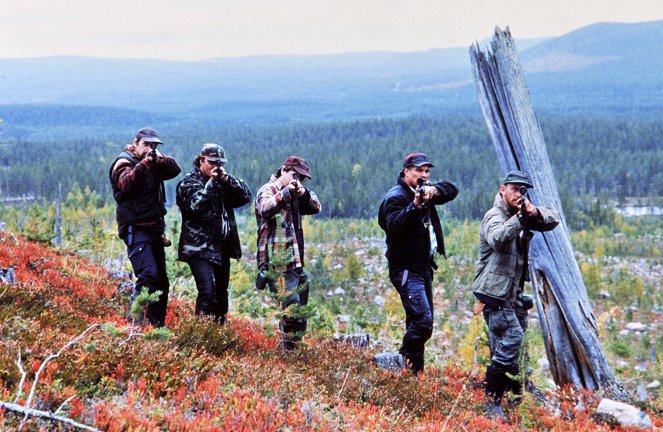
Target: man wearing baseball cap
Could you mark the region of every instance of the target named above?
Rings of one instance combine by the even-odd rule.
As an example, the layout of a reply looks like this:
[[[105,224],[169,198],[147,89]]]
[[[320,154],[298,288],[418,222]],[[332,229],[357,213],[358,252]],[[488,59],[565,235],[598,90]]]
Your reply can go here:
[[[242,179],[226,172],[225,165],[228,161],[223,147],[214,143],[205,143],[193,161],[193,169],[177,184],[177,202],[182,214],[182,224],[178,252],[178,260],[188,263],[195,280],[198,293],[195,308],[196,315],[213,316],[221,325],[225,322],[229,304],[228,297],[228,289],[230,274],[230,258],[238,259],[242,256],[234,209],[248,204],[251,199],[251,191]]]
[[[310,179],[309,164],[306,160],[298,156],[289,156],[265,185],[258,190],[255,202],[255,212],[257,223],[257,261],[259,272],[256,286],[262,290],[267,284],[272,292],[279,292],[279,286],[285,289],[286,295],[280,304],[283,311],[291,305],[307,305],[309,290],[308,277],[304,269],[304,238],[300,216],[320,213],[321,206],[317,196],[311,189],[304,187],[302,183],[306,178]],[[280,324],[282,345],[285,350],[293,350],[307,328],[307,319],[284,311]],[[275,273],[279,274],[278,278],[267,276]]]
[[[164,246],[170,245],[170,241],[165,235],[165,222],[164,217],[166,213],[164,181],[176,177],[181,170],[174,158],[163,154],[157,149],[157,145],[163,144],[155,130],[150,128],[139,129],[132,144],[125,146],[125,150],[115,159],[109,171],[109,175],[114,197],[117,204],[116,213],[119,235],[127,246],[127,253],[137,279],[131,299],[132,303],[144,286],[151,292],[162,291],[158,301],[149,304],[146,309],[147,322],[160,328],[165,322],[169,285],[166,269]]]
[[[487,412],[490,417],[507,421],[501,406],[501,398],[508,389],[518,395],[522,392],[521,380],[515,378],[519,373],[519,356],[527,324],[527,310],[533,306],[531,298],[523,294],[524,282],[530,280],[528,266],[529,243],[534,231],[550,231],[559,224],[559,215],[554,209],[541,206],[535,206],[526,198],[527,190],[535,187],[528,175],[521,171],[511,171],[504,178],[494,201],[493,207],[485,214],[480,229],[479,259],[473,285],[473,292],[479,303],[478,313],[483,306],[483,316],[489,328],[489,339],[491,355],[491,362],[486,371],[486,394],[488,398]]]
[[[432,282],[433,272],[437,267],[434,260],[436,253],[445,256],[444,240],[440,220],[435,206],[444,204],[454,199],[458,193],[458,188],[450,181],[429,182],[430,170],[434,166],[426,154],[417,152],[406,156],[402,170],[397,177],[397,184],[388,191],[380,205],[378,219],[381,228],[386,232],[387,256],[389,267],[389,277],[400,296],[406,315],[406,329],[399,352],[412,372],[416,374],[424,370],[425,343],[432,337],[433,321],[433,303]]]

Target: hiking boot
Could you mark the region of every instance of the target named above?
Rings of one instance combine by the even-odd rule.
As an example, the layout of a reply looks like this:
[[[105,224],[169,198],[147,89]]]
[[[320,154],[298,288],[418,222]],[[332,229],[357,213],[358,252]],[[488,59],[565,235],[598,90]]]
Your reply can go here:
[[[500,401],[494,401],[489,402],[486,409],[486,416],[493,420],[498,420],[504,423],[508,423],[508,419],[505,414],[501,406]]]

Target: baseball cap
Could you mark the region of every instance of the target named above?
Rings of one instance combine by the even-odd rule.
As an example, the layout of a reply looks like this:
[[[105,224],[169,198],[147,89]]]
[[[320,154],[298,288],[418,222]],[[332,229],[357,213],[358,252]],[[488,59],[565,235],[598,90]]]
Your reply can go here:
[[[154,129],[148,128],[141,128],[137,133],[135,138],[138,141],[142,140],[149,143],[154,143],[163,144],[163,142],[158,138],[158,134]]]
[[[219,160],[224,163],[227,162],[224,149],[219,145],[215,143],[205,143],[200,151],[200,155],[211,161],[215,161]]]
[[[404,168],[408,168],[412,166],[420,167],[425,165],[429,165],[432,167],[434,167],[433,163],[430,160],[426,154],[417,152],[411,154],[407,156],[404,162]]]
[[[300,157],[296,156],[289,156],[282,165],[293,168],[296,172],[303,176],[310,178],[309,170],[309,166],[308,162],[304,159]]]
[[[511,183],[524,185],[529,188],[534,188],[533,184],[527,174],[521,171],[510,171],[505,177],[502,183],[504,185]]]

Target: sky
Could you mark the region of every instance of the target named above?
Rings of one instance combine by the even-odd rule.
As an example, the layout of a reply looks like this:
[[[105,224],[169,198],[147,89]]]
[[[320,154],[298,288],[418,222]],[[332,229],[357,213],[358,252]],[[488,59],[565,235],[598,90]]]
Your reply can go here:
[[[280,54],[322,54],[364,51],[419,51],[436,48],[467,47],[475,41],[490,38],[495,26],[509,26],[515,39],[559,36],[595,22],[634,22],[663,20],[663,0],[657,0],[313,0],[0,0],[0,58],[18,58],[67,55],[132,58],[153,58],[173,60],[199,60],[209,58]]]

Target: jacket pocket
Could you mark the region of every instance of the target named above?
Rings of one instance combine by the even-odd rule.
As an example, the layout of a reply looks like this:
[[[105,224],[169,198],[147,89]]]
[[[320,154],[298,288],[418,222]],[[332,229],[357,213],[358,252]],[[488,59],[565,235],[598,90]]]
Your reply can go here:
[[[505,274],[493,272],[492,271],[488,273],[486,282],[484,286],[485,288],[483,291],[490,296],[502,299],[505,299],[508,295],[511,289],[514,279],[512,275]]]
[[[424,307],[421,293],[417,292],[406,292],[401,294],[401,298],[405,311],[410,314],[415,318],[424,315],[426,311]]]
[[[128,258],[130,259],[141,253],[145,248],[145,243],[143,242],[134,242],[128,249]]]

